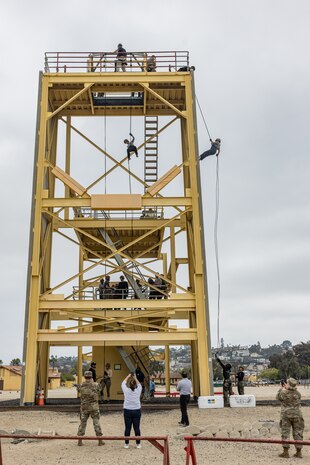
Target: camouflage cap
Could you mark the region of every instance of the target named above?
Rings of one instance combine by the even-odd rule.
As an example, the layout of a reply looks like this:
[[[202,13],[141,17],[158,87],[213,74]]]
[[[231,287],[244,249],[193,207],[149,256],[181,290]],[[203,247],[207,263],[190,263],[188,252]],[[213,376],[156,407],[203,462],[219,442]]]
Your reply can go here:
[[[291,378],[288,379],[287,382],[288,383],[290,387],[295,388],[297,385],[297,380],[291,377]]]
[[[92,372],[90,371],[85,371],[84,373],[84,377],[87,378],[92,378]]]

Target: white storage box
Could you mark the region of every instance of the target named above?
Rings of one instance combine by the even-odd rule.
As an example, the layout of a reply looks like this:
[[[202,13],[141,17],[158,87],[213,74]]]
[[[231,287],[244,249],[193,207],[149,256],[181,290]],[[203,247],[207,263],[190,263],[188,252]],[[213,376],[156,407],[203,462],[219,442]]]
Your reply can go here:
[[[223,408],[224,406],[223,400],[223,396],[202,396],[198,397],[198,407],[201,408]]]
[[[255,407],[256,405],[256,400],[254,395],[232,395],[229,397],[230,407],[236,408]]]

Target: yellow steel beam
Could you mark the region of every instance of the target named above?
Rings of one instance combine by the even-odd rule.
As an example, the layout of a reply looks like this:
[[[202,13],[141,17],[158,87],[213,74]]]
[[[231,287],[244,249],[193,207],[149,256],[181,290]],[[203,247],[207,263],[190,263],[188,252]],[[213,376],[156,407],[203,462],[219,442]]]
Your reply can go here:
[[[184,308],[188,309],[196,307],[196,303],[194,298],[192,298],[186,294],[176,294],[179,298],[161,299],[156,300],[150,299],[131,299],[127,301],[123,299],[104,299],[104,301],[92,300],[85,300],[81,301],[77,300],[40,300],[39,307],[42,310],[46,309],[59,310],[73,309],[78,310],[91,310],[103,307],[107,309],[120,308],[124,308],[128,302],[128,308],[136,307],[150,309],[173,309]],[[142,318],[142,309],[140,313]]]
[[[55,110],[55,111],[51,113],[47,113],[47,120],[51,119],[52,118],[57,114],[60,112],[69,105],[77,98],[85,92],[87,92],[89,88],[91,88],[93,84],[94,83],[90,83],[86,84],[85,82],[84,87],[84,88],[79,91],[72,97],[68,100],[62,105]]]
[[[187,116],[186,112],[183,112],[179,110],[173,105],[159,94],[156,92],[151,88],[150,88],[148,84],[141,83],[141,85],[145,90],[153,95],[158,99],[161,101],[170,108],[177,114],[183,118],[186,118]]]
[[[142,196],[142,208],[145,207],[176,206],[191,206],[191,197],[150,197]],[[91,198],[86,198],[76,197],[68,198],[47,198],[42,200],[42,205],[44,208],[73,207],[83,208],[84,207],[91,207]],[[147,220],[146,217],[143,221]]]
[[[38,342],[46,341],[53,345],[57,344],[62,345],[104,346],[105,344],[114,346],[119,345],[135,345],[139,343],[149,345],[176,344],[185,344],[197,339],[197,334],[195,330],[187,330],[183,329],[182,331],[168,332],[164,333],[154,332],[141,332],[143,331],[117,333],[113,332],[95,333],[74,333],[68,334],[52,333],[41,331],[38,332]]]

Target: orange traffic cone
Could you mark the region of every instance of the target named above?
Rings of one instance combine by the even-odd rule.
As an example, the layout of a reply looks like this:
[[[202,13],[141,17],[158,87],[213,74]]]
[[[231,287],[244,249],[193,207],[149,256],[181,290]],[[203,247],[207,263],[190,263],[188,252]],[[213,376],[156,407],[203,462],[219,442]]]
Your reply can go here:
[[[44,406],[44,390],[45,389],[41,388],[38,395],[38,406]]]

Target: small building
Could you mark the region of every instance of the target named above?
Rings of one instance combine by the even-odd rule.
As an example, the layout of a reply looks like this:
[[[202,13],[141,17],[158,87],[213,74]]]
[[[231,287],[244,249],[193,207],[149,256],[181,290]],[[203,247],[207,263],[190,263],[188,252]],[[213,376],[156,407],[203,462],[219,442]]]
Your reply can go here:
[[[22,365],[15,366],[9,365],[0,365],[0,391],[20,391],[21,387],[22,375]],[[59,373],[57,368],[49,368],[48,381],[48,389],[56,389],[60,387],[61,374]]]
[[[22,371],[22,366],[20,365],[12,366],[14,365],[0,365],[0,390],[7,391],[18,391],[21,389]]]
[[[178,383],[182,378],[181,374],[178,372],[171,372],[170,375],[170,384],[173,385]],[[166,380],[166,376],[165,373],[158,373],[156,377],[155,378],[155,383],[162,385],[165,385]]]
[[[58,370],[58,368],[49,368],[48,381],[48,389],[56,389],[60,388],[61,382],[61,374]]]

